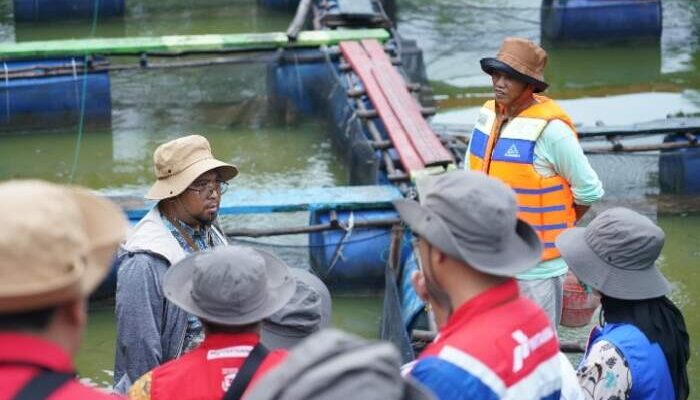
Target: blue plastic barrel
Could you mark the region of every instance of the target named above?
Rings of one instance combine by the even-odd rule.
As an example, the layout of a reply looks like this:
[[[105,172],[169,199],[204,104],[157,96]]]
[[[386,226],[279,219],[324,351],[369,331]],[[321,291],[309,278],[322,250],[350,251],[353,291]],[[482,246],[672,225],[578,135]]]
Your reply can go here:
[[[260,4],[264,7],[272,9],[281,10],[288,10],[286,11],[296,10],[299,4],[300,0],[260,0]]]
[[[372,292],[381,290],[384,286],[384,272],[390,252],[391,238],[391,227],[378,227],[374,228],[355,228],[343,239],[345,232],[341,230],[319,232],[309,234],[309,241],[311,265],[320,277],[333,289],[343,291],[365,291]],[[398,218],[396,210],[383,210],[337,211],[337,219],[343,224],[347,224],[351,212],[355,222],[364,221],[372,221]],[[311,211],[310,216],[310,224],[328,224],[330,220],[329,211]],[[403,254],[407,255],[410,250],[410,244],[405,241]]]
[[[100,19],[123,16],[125,8],[125,0],[17,0],[13,0],[15,21],[20,22],[40,22],[45,21],[68,20],[91,19],[94,17],[95,8],[97,5],[97,18]]]
[[[85,104],[84,123],[88,126],[108,126],[111,121],[111,103],[110,80],[107,72],[89,73],[85,76],[83,72],[77,70],[74,74],[33,78],[8,79],[3,77],[4,71],[12,71],[36,66],[45,67],[61,65],[73,65],[73,59],[78,67],[83,64],[83,60],[79,58],[71,59],[60,59],[29,61],[16,61],[0,62],[0,129],[35,128],[74,126],[79,121],[83,90],[85,89]]]
[[[306,116],[322,116],[327,106],[328,99],[325,95],[330,91],[330,87],[336,83],[322,52],[316,49],[308,50],[288,50],[278,63],[269,65],[267,75],[269,96],[273,106],[279,113],[299,113]]]
[[[659,184],[662,193],[679,194],[700,194],[700,148],[685,148],[669,151],[662,151],[659,160]],[[687,142],[687,138],[683,135],[667,135],[664,139],[664,143],[681,142]],[[696,133],[700,135],[700,131]]]
[[[541,10],[541,30],[543,38],[550,41],[577,42],[597,42],[601,41],[610,42],[620,41],[660,39],[662,28],[662,9],[660,0],[543,0]]]

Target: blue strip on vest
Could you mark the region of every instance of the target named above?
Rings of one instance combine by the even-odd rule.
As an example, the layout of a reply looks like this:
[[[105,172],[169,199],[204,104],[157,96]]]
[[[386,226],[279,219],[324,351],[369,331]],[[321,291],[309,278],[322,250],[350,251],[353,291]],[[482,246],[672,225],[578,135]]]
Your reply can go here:
[[[529,189],[513,188],[514,191],[518,194],[534,195],[545,194],[555,192],[564,189],[563,185],[558,185],[556,186],[548,187],[540,189]]]
[[[472,134],[470,145],[470,153],[482,159],[484,158],[487,145],[489,139],[487,135],[478,129],[474,128]]]
[[[543,245],[544,249],[554,248],[556,247],[555,243],[547,242],[543,243]]]
[[[564,229],[568,228],[566,223],[561,223],[563,224],[559,224],[539,225],[531,225],[534,230],[538,231],[547,231]]]
[[[478,377],[454,364],[431,355],[418,361],[412,370],[411,375],[418,381],[424,385],[434,393],[439,400],[468,400],[472,399],[497,400],[500,398],[489,386]]]
[[[532,164],[534,160],[534,152],[535,142],[525,140],[501,138],[496,144],[493,152],[492,159],[494,161],[499,161],[515,163]]]
[[[539,207],[526,207],[522,206],[518,207],[518,208],[520,212],[535,213],[543,213],[557,211],[565,211],[566,208],[565,205],[555,205],[557,206]]]

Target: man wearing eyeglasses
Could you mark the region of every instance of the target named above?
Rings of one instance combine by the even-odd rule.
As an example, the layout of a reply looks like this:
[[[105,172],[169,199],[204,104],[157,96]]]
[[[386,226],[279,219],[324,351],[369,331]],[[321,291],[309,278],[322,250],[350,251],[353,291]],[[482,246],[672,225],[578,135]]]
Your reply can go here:
[[[162,286],[163,277],[168,268],[192,253],[228,243],[226,237],[216,225],[221,198],[231,180],[238,174],[238,167],[215,159],[212,154],[210,144],[204,136],[190,135],[159,145],[154,154],[156,181],[145,197],[159,202],[135,227],[123,245],[117,260],[119,264],[116,299],[117,334],[114,379],[116,392],[125,393],[134,381],[149,370],[194,348],[203,340],[203,329],[199,320],[168,301],[163,295]]]

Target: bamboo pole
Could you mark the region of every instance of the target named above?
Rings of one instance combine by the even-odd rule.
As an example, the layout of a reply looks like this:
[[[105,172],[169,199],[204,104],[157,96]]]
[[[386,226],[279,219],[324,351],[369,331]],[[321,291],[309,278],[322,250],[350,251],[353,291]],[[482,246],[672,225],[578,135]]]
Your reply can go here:
[[[276,236],[301,234],[343,229],[336,219],[335,221],[327,224],[321,224],[304,226],[261,229],[242,229],[228,230],[224,233],[229,237],[250,237],[255,238],[269,236]],[[354,226],[356,228],[387,227],[400,224],[401,220],[397,218],[384,219],[369,221],[355,221]]]
[[[290,41],[296,41],[299,34],[303,28],[310,10],[311,10],[312,0],[301,0],[297,8],[295,16],[293,20],[287,30],[286,33]]]

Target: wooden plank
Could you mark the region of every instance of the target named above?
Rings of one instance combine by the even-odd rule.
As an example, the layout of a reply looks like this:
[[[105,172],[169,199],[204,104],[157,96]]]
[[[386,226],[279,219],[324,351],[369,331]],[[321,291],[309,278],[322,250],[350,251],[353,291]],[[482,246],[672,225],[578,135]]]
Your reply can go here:
[[[353,68],[355,72],[360,78],[368,95],[386,128],[387,133],[394,145],[399,155],[399,158],[406,172],[417,171],[424,169],[425,167],[418,154],[411,143],[408,139],[407,134],[391,107],[377,83],[372,73],[371,61],[360,44],[356,42],[342,42],[340,45],[341,52]]]
[[[5,60],[15,58],[70,56],[81,55],[130,55],[153,52],[169,54],[257,50],[274,50],[281,47],[316,47],[322,45],[333,45],[346,40],[360,40],[364,38],[372,38],[376,40],[387,40],[390,34],[384,29],[357,29],[355,30],[309,31],[301,32],[296,41],[291,44],[286,34],[281,32],[244,34],[208,35],[182,35],[154,37],[105,38],[39,41],[15,43],[0,43],[0,59]]]
[[[222,199],[219,214],[224,215],[306,211],[322,209],[362,209],[389,208],[393,207],[392,201],[403,197],[401,193],[394,185],[376,185],[374,186],[326,187],[316,188],[264,190],[234,189],[224,195]],[[143,217],[157,202],[143,199],[143,193],[134,193],[120,194],[102,193],[107,197],[121,206],[130,220],[135,221]]]
[[[363,40],[362,45],[370,56],[372,63],[376,66],[372,70],[380,86],[406,131],[411,142],[426,166],[451,164],[453,160],[449,152],[445,148],[422,115],[420,105],[406,88],[406,83],[393,66],[380,43],[375,40]]]

